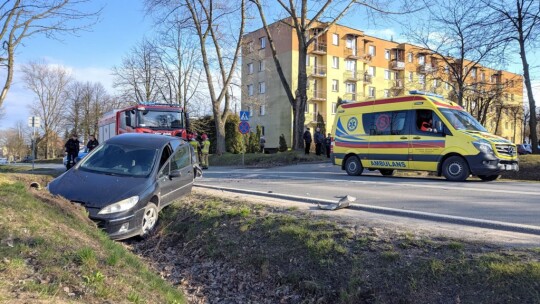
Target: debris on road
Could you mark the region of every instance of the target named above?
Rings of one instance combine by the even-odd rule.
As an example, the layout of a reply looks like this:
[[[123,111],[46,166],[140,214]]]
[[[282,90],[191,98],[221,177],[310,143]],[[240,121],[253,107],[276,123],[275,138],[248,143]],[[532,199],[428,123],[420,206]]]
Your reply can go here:
[[[350,196],[351,195],[347,195],[343,197],[335,204],[326,204],[324,205],[319,203],[318,206],[320,209],[327,210],[336,210],[349,207],[350,203],[356,201],[356,197]]]

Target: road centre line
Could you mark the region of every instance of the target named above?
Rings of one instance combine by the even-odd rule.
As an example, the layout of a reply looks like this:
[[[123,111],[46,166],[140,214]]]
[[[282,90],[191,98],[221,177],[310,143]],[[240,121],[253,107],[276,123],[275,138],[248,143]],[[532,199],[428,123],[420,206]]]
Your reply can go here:
[[[288,179],[301,180],[316,180],[328,182],[334,182],[341,183],[346,182],[364,184],[385,185],[396,186],[417,187],[432,189],[452,190],[465,191],[486,192],[495,193],[516,194],[523,195],[540,196],[540,192],[519,191],[513,190],[492,189],[484,188],[467,188],[452,186],[427,185],[423,184],[413,183],[399,183],[376,181],[364,181],[352,180],[334,179],[330,179],[314,177],[297,177],[293,176],[291,177],[287,177]],[[266,172],[259,174],[266,176],[265,177],[278,175],[283,173]]]

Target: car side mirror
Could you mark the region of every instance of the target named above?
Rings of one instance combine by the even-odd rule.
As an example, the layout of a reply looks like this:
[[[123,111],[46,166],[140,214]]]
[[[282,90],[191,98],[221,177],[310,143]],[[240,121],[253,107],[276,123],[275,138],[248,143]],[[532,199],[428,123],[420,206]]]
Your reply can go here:
[[[180,170],[172,170],[169,174],[169,178],[176,178],[181,177],[182,174],[181,174]]]

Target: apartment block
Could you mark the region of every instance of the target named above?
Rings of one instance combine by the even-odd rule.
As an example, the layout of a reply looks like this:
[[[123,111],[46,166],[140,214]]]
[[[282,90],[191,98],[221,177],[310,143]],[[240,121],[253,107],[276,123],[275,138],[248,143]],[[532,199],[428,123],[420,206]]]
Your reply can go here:
[[[516,142],[522,142],[523,86],[522,76],[505,71],[495,70],[468,62],[442,58],[418,46],[391,41],[367,35],[363,31],[340,25],[334,25],[309,46],[306,62],[299,63],[298,43],[294,29],[277,21],[270,28],[281,66],[294,93],[296,89],[299,64],[306,64],[308,79],[308,101],[305,114],[307,126],[313,131],[317,123],[317,115],[321,114],[329,132],[334,122],[338,98],[349,103],[405,95],[411,90],[419,90],[436,93],[452,100],[457,98],[454,88],[456,84],[455,71],[459,70],[468,75],[465,79],[464,108],[478,118],[486,118],[481,121],[489,131]],[[284,134],[289,146],[291,142],[293,117],[291,106],[277,72],[264,28],[244,35],[244,44],[242,58],[242,109],[250,111],[250,123],[254,128],[257,124],[263,127],[267,147],[278,147],[280,134]],[[317,35],[321,28],[312,28],[310,35]]]

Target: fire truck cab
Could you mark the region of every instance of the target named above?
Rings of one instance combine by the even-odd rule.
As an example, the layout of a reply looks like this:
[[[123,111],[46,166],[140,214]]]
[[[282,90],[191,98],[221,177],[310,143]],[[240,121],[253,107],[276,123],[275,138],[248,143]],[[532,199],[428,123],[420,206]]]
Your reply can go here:
[[[99,140],[103,142],[116,135],[126,133],[146,133],[168,135],[181,137],[187,139],[186,126],[186,115],[181,107],[168,104],[143,103],[118,110],[114,110],[105,114],[99,122]]]

